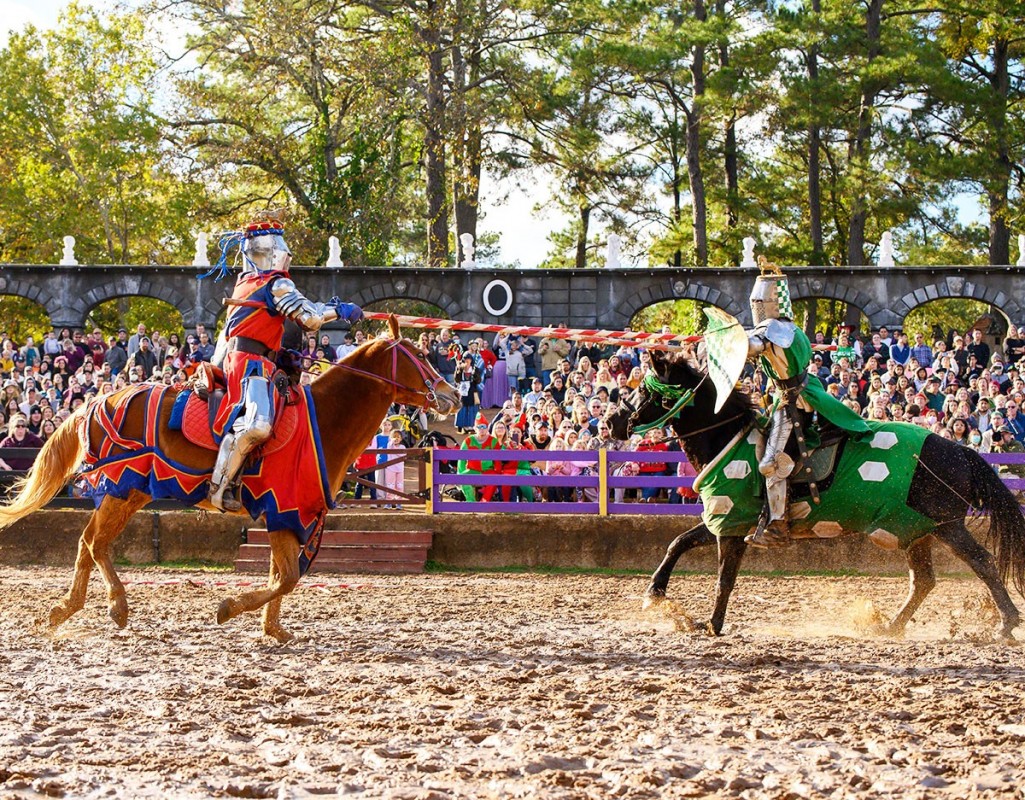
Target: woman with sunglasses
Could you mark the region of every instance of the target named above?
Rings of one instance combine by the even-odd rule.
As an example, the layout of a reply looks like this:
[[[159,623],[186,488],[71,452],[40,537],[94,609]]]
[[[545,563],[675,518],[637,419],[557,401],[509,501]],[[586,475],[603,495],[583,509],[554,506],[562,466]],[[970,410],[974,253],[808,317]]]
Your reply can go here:
[[[37,449],[43,447],[43,440],[28,430],[28,423],[25,416],[19,413],[11,416],[8,425],[9,435],[0,442],[0,449],[14,448]],[[35,459],[35,455],[23,457],[9,457],[5,459],[0,459],[0,469],[23,471],[30,469]]]

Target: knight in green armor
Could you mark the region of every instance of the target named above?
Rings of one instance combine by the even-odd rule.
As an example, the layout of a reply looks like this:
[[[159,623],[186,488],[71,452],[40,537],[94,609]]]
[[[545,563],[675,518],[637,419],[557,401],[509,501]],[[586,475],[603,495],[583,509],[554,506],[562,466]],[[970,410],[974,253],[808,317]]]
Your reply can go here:
[[[751,545],[761,547],[782,546],[790,543],[788,516],[789,480],[797,463],[785,450],[792,436],[802,457],[816,436],[808,429],[815,414],[847,432],[856,440],[872,435],[867,423],[849,408],[827,393],[818,377],[807,372],[813,356],[811,343],[805,333],[792,321],[793,311],[787,279],[776,266],[763,264],[750,298],[755,328],[748,332],[748,359],[756,358],[774,386],[774,401],[768,412],[769,420],[764,452],[759,461],[759,470],[765,479],[767,511],[756,532],[745,538]]]

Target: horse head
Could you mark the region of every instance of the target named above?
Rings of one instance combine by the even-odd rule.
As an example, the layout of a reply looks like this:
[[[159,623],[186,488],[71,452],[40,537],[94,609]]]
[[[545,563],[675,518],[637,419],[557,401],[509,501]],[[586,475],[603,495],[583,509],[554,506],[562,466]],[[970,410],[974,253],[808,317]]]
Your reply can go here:
[[[708,448],[714,448],[754,418],[755,413],[748,396],[734,391],[718,417],[714,414],[715,390],[705,369],[695,363],[687,353],[675,353],[653,350],[651,354],[651,368],[639,387],[629,395],[621,395],[618,405],[607,418],[612,433],[617,439],[626,440],[635,433],[641,433],[653,427],[671,424],[676,434],[683,438],[708,431],[701,446],[686,448],[690,457],[703,460]]]
[[[390,315],[388,320],[390,336],[377,338],[357,350],[342,362],[341,366],[359,372],[375,375],[394,392],[393,402],[420,407],[445,416],[457,410],[460,404],[460,398],[456,389],[442,378],[417,344],[401,336],[396,315]],[[363,369],[355,369],[355,359],[350,363],[350,358],[360,352],[364,352],[367,366]]]

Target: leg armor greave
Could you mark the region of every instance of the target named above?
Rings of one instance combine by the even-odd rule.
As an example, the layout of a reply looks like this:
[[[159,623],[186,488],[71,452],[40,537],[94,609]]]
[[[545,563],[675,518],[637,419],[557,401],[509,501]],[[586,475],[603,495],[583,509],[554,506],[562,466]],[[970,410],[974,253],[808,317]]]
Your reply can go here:
[[[785,405],[780,405],[772,414],[769,432],[767,436],[764,454],[759,463],[759,470],[767,479],[773,476],[783,479],[788,478],[794,467],[794,460],[784,452],[793,429],[793,422]]]
[[[248,455],[253,449],[271,437],[273,421],[273,405],[271,401],[271,387],[269,381],[261,377],[251,376],[244,381],[243,392],[245,406],[243,414],[236,419],[231,431],[223,437],[211,479],[210,501],[221,510],[239,510],[241,506],[233,491],[237,485]]]

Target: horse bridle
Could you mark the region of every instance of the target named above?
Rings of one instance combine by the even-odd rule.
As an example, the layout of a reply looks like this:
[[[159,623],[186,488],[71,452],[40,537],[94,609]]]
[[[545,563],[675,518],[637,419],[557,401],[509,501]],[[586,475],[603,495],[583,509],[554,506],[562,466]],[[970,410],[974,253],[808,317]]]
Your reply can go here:
[[[344,369],[350,372],[364,376],[399,389],[407,390],[423,397],[422,409],[426,410],[437,401],[437,388],[445,382],[444,378],[436,373],[437,377],[432,377],[431,373],[401,340],[395,340],[388,348],[392,353],[392,375],[390,379],[341,362],[331,362],[324,359],[316,359],[317,362]],[[425,389],[410,389],[407,385],[397,382],[398,359],[400,353],[407,357],[411,362],[424,382]]]
[[[653,372],[648,372],[641,384],[647,391],[645,400],[635,408],[630,401],[624,398],[623,402],[631,413],[628,419],[628,432],[644,434],[655,428],[664,426],[666,422],[674,418],[685,408],[693,404],[697,392],[708,377],[707,372],[693,389],[685,388],[681,385],[667,384],[658,379]],[[640,412],[656,401],[656,396],[661,398],[661,407],[667,410],[661,417],[649,423],[637,424]]]
[[[708,377],[707,372],[693,389],[686,389],[680,385],[665,384],[649,372],[643,384],[647,392],[647,399],[635,408],[625,397],[621,401],[631,412],[628,422],[628,433],[645,433],[655,427],[659,427],[678,416],[682,410],[693,403],[697,391]],[[638,426],[633,425],[641,411],[654,401],[655,394],[662,398],[661,406],[668,409],[662,417],[653,422]],[[745,416],[745,412],[690,432],[684,437],[675,437],[679,439],[683,439],[718,428]],[[673,401],[671,406],[666,404]]]

